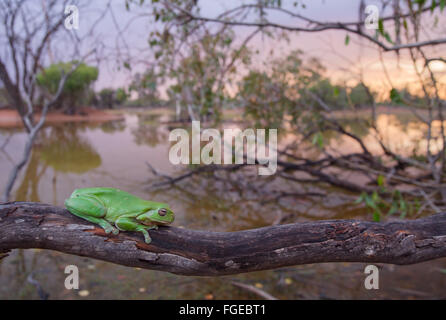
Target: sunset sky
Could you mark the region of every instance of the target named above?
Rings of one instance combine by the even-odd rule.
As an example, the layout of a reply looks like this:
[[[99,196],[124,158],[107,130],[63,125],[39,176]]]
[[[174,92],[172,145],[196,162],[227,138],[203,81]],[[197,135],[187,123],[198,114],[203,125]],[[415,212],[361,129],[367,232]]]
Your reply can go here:
[[[413,66],[408,55],[402,52],[399,57],[393,52],[383,54],[383,60],[389,76],[386,77],[379,55],[379,51],[365,39],[360,39],[356,36],[350,34],[350,43],[346,47],[345,42],[346,32],[338,30],[315,33],[289,33],[291,42],[279,41],[260,35],[254,38],[250,43],[251,47],[259,50],[260,54],[255,56],[253,65],[261,65],[269,56],[270,50],[274,49],[274,56],[278,57],[283,56],[293,49],[300,49],[309,57],[318,57],[328,70],[326,75],[331,77],[334,81],[351,84],[356,82],[361,74],[365,82],[376,90],[386,92],[392,85],[396,87],[407,86],[416,88],[417,80]],[[109,13],[97,26],[95,31],[111,50],[118,42],[121,47],[128,46],[135,53],[139,48],[144,50],[138,59],[151,62],[151,53],[147,44],[150,31],[154,30],[157,26],[153,24],[147,16],[139,16],[149,12],[150,8],[146,5],[142,7],[132,6],[130,13],[125,10],[124,1],[113,1],[112,5],[115,21]],[[320,21],[358,21],[359,0],[314,0],[304,2],[306,7],[297,9],[298,13]],[[117,71],[115,61],[109,58],[107,63],[101,63],[99,79],[95,88],[126,86],[131,78],[131,73],[122,68]],[[214,17],[226,9],[232,8],[247,1],[227,0],[200,0],[203,16]],[[434,17],[427,12],[425,37],[439,37],[446,34],[446,9],[439,19],[438,28],[432,28]],[[85,13],[80,12],[80,32],[88,28],[107,1],[101,0],[95,2]],[[269,19],[283,24],[294,25],[299,22],[283,14],[270,14]],[[432,64],[432,68],[438,73],[443,83],[446,79],[446,65],[440,62]],[[446,52],[446,45],[429,48],[429,51],[444,57]],[[252,29],[237,26],[236,31],[241,40]],[[143,63],[134,63],[131,68],[133,73],[144,71]],[[121,29],[125,29],[125,35],[121,38],[117,37],[117,25]],[[296,10],[292,5],[293,1],[283,1],[285,8]],[[377,4],[380,8],[380,1],[367,1],[366,4]],[[386,16],[387,12],[380,12],[380,16]],[[373,30],[368,31],[373,34]]]

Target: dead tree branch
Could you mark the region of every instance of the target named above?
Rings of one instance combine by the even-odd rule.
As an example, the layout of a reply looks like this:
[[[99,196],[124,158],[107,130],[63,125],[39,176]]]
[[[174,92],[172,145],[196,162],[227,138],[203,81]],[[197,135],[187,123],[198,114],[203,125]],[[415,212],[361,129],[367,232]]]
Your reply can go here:
[[[235,281],[231,281],[231,285],[232,284],[237,287],[245,290],[255,294],[267,300],[278,300],[278,299],[270,294],[259,288],[257,288],[254,286]]]
[[[234,232],[211,232],[172,227],[162,227],[156,231],[151,231],[152,243],[148,246],[139,234],[131,232],[121,232],[118,236],[108,235],[99,227],[72,215],[65,209],[45,204],[28,202],[8,202],[0,205],[0,253],[19,248],[43,248],[103,260],[122,265],[162,271],[191,276],[215,276],[242,273],[302,264],[329,262],[353,262],[409,264],[446,257],[446,213],[437,214],[423,219],[394,221],[383,223],[378,223],[356,220],[331,220],[314,222],[287,224]]]

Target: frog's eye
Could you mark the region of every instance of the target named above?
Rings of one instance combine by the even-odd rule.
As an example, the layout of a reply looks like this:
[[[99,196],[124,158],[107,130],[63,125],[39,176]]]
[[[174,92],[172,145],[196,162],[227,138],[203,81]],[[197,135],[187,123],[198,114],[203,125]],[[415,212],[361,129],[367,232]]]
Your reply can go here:
[[[162,208],[158,210],[158,214],[161,216],[165,216],[167,212],[168,211],[164,208]]]

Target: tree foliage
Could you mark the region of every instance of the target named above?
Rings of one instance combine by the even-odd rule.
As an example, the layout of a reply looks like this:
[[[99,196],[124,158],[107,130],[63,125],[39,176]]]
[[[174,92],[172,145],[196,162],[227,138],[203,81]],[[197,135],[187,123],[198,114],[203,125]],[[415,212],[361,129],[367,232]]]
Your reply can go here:
[[[90,84],[97,80],[98,76],[98,69],[95,67],[89,66],[84,63],[81,63],[74,72],[69,75],[66,81],[61,98],[62,102],[61,105],[68,104],[65,108],[72,112],[76,106],[79,99],[86,91]],[[69,72],[75,62],[71,62],[52,64],[37,75],[37,84],[46,90],[51,94],[54,94],[57,90],[60,80],[65,73]]]
[[[139,103],[153,103],[158,101],[160,97],[159,94],[159,87],[160,81],[159,76],[154,68],[149,68],[143,73],[136,73],[133,77],[133,79],[129,87],[129,92],[137,92],[138,98]]]
[[[235,84],[233,80],[237,72],[237,68],[244,65],[249,65],[251,52],[244,43],[234,43],[235,31],[228,27],[210,28],[200,23],[194,23],[189,26],[181,26],[174,22],[164,10],[154,7],[155,20],[161,19],[164,23],[163,29],[151,33],[149,43],[155,53],[157,78],[169,82],[169,94],[177,108],[177,115],[185,111],[190,119],[219,119],[222,109],[230,104],[231,97],[229,88]]]

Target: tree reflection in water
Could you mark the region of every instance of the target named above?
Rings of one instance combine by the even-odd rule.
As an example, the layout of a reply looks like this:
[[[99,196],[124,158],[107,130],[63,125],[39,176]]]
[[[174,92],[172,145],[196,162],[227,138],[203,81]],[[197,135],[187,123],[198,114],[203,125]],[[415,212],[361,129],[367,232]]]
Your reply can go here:
[[[80,125],[66,124],[62,126],[53,126],[41,131],[37,142],[33,150],[27,167],[20,185],[17,190],[16,195],[16,200],[23,201],[33,201],[40,202],[38,184],[49,166],[54,169],[54,175],[52,180],[54,197],[52,198],[57,199],[56,182],[57,184],[57,173],[70,173],[81,174],[100,166],[102,162],[100,155],[94,149],[88,140],[79,134]]]
[[[40,155],[43,162],[53,168],[55,171],[67,173],[84,173],[101,165],[101,157],[94,149],[86,138],[79,135],[77,127],[70,125],[56,127],[51,127],[51,130],[43,132],[46,137],[43,137],[40,147]]]

